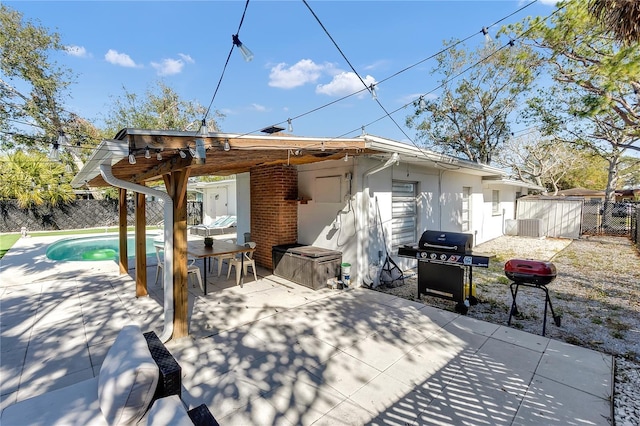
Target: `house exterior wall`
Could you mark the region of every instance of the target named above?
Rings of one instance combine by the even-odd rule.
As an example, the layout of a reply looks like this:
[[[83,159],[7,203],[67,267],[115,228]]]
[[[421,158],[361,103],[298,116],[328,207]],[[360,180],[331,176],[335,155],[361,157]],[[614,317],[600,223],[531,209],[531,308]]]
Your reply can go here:
[[[207,225],[211,224],[217,217],[227,215],[236,215],[237,208],[236,185],[236,180],[229,180],[227,181],[213,182],[205,184],[202,189],[203,213],[203,223]]]
[[[298,240],[298,204],[296,200],[298,195],[298,171],[292,166],[277,165],[275,166],[263,166],[252,168],[250,172],[250,195],[251,211],[250,215],[251,231],[251,238],[257,245],[254,257],[257,265],[272,269],[272,247],[276,245],[294,243]]]

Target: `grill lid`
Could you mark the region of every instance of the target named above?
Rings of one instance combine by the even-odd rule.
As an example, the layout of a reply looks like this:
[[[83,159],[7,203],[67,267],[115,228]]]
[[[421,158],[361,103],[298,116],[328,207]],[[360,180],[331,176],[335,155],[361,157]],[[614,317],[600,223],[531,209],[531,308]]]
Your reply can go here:
[[[473,244],[473,235],[464,233],[450,232],[428,230],[423,233],[419,242],[419,249],[436,249],[442,251],[460,253],[466,253],[471,252]]]

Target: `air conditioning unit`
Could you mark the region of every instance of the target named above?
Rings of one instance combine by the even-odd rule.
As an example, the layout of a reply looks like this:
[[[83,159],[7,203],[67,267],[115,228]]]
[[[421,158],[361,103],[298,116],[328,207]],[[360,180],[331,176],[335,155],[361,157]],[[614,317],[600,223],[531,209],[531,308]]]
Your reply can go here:
[[[506,219],[505,222],[505,232],[504,230],[505,235],[513,236],[517,236],[518,234],[518,221],[513,219]]]
[[[543,222],[541,219],[517,219],[517,235],[520,236],[535,237],[539,238],[545,236],[542,228]]]

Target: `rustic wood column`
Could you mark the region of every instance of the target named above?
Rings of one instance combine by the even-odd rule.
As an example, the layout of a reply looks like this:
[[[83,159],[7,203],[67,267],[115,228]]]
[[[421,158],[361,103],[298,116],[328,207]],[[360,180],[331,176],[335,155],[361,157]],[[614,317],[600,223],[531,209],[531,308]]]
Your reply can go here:
[[[120,187],[119,192],[119,263],[119,270],[120,274],[128,274],[128,262],[127,239],[127,208],[126,189]]]
[[[145,194],[139,193],[135,193],[136,197],[135,212],[135,241],[136,277],[136,297],[148,296],[147,281],[146,242],[146,211],[145,213],[146,201]]]
[[[186,169],[175,171],[168,175],[163,175],[168,194],[172,197],[174,205],[173,213],[174,217],[173,230],[173,289],[174,311],[173,333],[172,338],[180,338],[188,335],[188,304],[187,271],[187,186],[190,169]],[[165,224],[165,226],[170,226],[170,224]]]

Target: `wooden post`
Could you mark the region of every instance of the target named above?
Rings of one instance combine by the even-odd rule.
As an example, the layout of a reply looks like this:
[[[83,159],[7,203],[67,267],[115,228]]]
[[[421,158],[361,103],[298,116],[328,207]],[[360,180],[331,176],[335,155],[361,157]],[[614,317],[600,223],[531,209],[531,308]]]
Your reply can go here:
[[[188,306],[187,271],[187,199],[186,195],[188,178],[191,170],[187,168],[179,171],[175,171],[168,175],[163,175],[168,194],[172,197],[174,205],[173,213],[174,217],[173,230],[173,290],[174,310],[173,333],[172,338],[180,338],[188,335]],[[165,224],[165,226],[170,226],[170,224]]]
[[[120,274],[128,274],[128,262],[127,239],[127,206],[126,189],[120,187],[119,192],[119,270]]]
[[[136,297],[148,296],[147,281],[146,242],[146,216],[145,209],[146,203],[145,194],[140,193],[136,193],[135,216],[135,241],[136,277]]]

